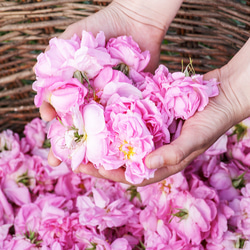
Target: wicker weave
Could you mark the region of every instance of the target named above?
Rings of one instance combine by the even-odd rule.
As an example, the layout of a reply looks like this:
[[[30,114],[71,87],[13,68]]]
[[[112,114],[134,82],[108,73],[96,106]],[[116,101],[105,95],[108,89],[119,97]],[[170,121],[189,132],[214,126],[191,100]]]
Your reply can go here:
[[[94,13],[105,7],[111,1],[84,1],[64,0],[32,1],[28,0],[10,1],[4,1],[0,0],[0,131],[9,128],[19,133],[23,130],[23,126],[33,118],[39,116],[38,110],[33,103],[34,93],[32,90],[32,83],[35,78],[32,68],[36,61],[37,55],[45,49],[50,38],[57,36],[70,24]],[[191,56],[194,67],[197,73],[203,73],[215,68],[220,67],[229,61],[232,56],[239,50],[250,35],[250,0],[245,1],[225,0],[186,0],[183,4],[167,33],[162,45],[161,60],[171,71],[181,70],[181,61],[184,60],[184,65],[188,63]]]

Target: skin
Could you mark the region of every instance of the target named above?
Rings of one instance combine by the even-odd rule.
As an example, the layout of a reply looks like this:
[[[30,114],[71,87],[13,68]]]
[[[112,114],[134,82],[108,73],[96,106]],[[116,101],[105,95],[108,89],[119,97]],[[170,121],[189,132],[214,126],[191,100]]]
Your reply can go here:
[[[217,97],[211,98],[209,103],[203,111],[197,113],[185,122],[180,135],[176,140],[169,144],[161,147],[149,154],[145,160],[147,167],[157,170],[153,179],[145,180],[138,186],[143,186],[160,181],[182,170],[194,159],[205,151],[222,135],[230,128],[244,119],[250,116],[250,38],[239,52],[226,65],[219,69],[214,70],[204,75],[205,79],[216,78],[220,83],[219,87],[220,93]],[[154,72],[158,64],[160,52],[160,46],[164,36],[170,24],[178,10],[182,1],[178,0],[161,0],[155,1],[127,0],[125,6],[124,1],[118,0],[114,1],[104,9],[80,21],[69,26],[59,38],[68,39],[75,33],[80,36],[83,29],[90,31],[95,35],[101,30],[105,33],[106,39],[123,35],[131,35],[138,44],[142,50],[149,50],[152,56],[147,71]],[[82,163],[75,172],[82,172],[99,178],[103,178],[129,184],[125,179],[123,167],[116,170],[107,171],[103,168],[95,169],[92,164],[83,165]],[[44,120],[49,121],[53,119],[56,114],[53,108],[47,103],[43,103],[40,109],[41,116]],[[50,152],[48,159],[50,165],[55,166],[59,165],[60,161]]]

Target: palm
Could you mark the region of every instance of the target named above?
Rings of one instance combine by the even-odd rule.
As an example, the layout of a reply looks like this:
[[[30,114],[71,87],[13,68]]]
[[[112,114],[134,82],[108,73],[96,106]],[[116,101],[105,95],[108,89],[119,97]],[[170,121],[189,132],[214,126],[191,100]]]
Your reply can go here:
[[[134,40],[138,43],[142,51],[149,50],[151,55],[151,59],[149,65],[146,70],[153,72],[156,68],[158,64],[159,60],[160,50],[160,46],[165,32],[161,29],[156,27],[145,24],[139,20],[136,16],[135,12],[133,17],[131,14],[127,14],[125,10],[119,4],[113,3],[104,9],[80,21],[69,26],[65,31],[59,38],[68,39],[75,33],[79,36],[81,36],[82,29],[91,32],[95,35],[100,31],[103,31],[107,40],[111,38],[124,35],[128,36],[132,36]]]

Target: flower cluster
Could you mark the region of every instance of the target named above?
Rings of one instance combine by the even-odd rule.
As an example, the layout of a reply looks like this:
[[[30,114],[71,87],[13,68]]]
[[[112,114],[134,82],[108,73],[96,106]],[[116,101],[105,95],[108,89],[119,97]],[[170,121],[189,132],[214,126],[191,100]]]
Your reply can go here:
[[[25,126],[22,139],[10,129],[0,133],[0,249],[6,250],[56,249],[130,250],[135,249],[159,250],[172,249],[203,250],[250,249],[250,164],[247,160],[250,153],[250,131],[249,118],[232,128],[224,135],[210,148],[196,159],[183,171],[157,183],[142,187],[131,186],[93,177],[81,173],[75,174],[70,167],[63,162],[56,168],[50,167],[47,161],[49,147],[46,124],[40,118],[36,118]]]
[[[208,103],[208,99],[218,94],[217,81],[213,79],[208,81],[203,80],[203,76],[196,74],[190,76],[185,72],[170,73],[166,67],[161,64],[153,74],[144,71],[150,59],[149,51],[142,52],[136,42],[130,37],[124,36],[113,38],[106,42],[103,32],[98,33],[96,37],[83,30],[81,39],[75,35],[69,40],[55,38],[51,39],[48,51],[39,55],[35,70],[37,78],[32,87],[37,92],[35,103],[38,107],[45,101],[50,103],[57,113],[57,118],[52,121],[48,133],[54,155],[63,162],[71,166],[74,171],[81,163],[85,164],[91,162],[97,169],[101,166],[108,170],[124,167],[126,179],[131,183],[136,184],[153,177],[155,170],[151,170],[146,167],[144,162],[145,158],[150,152],[177,137],[183,121],[192,116],[195,112],[203,109]]]

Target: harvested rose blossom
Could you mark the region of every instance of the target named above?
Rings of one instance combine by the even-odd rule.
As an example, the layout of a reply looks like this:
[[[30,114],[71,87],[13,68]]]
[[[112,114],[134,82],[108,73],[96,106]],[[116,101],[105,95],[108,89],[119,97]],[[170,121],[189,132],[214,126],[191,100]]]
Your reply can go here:
[[[131,202],[130,204],[125,198],[120,198],[114,199],[114,197],[110,196],[102,190],[98,189],[92,188],[92,195],[78,196],[77,201],[77,207],[80,213],[79,217],[79,221],[82,225],[91,226],[98,226],[98,229],[102,231],[107,228],[117,227],[122,226],[126,224],[130,217],[135,216],[138,211]]]
[[[38,79],[48,79],[52,77],[59,77],[66,80],[71,78],[75,70],[75,69],[69,66],[69,61],[74,58],[75,53],[80,47],[80,40],[75,34],[70,40],[66,40],[57,38],[52,38],[49,43],[50,49],[45,52],[40,54],[37,59],[37,63],[34,68],[36,75]]]
[[[187,191],[183,191],[174,197],[172,206],[173,212],[172,218],[170,223],[170,227],[177,232],[180,237],[188,243],[190,242],[194,244],[200,244],[203,239],[202,234],[210,230],[210,224],[213,219],[213,209],[210,207],[211,203],[201,198],[196,198]]]
[[[209,179],[209,184],[215,188],[218,192],[219,196],[222,200],[226,200],[230,201],[240,196],[240,191],[243,186],[250,180],[250,172],[246,173],[238,168],[238,167],[234,162],[230,162],[227,164],[221,162],[216,169]]]
[[[145,69],[149,62],[150,58],[150,56],[149,51],[146,51],[142,52],[138,45],[133,39],[130,35],[130,37],[126,36],[122,36],[115,38],[111,38],[107,43],[107,49],[110,54],[112,58],[116,59],[116,68],[119,68],[124,74],[129,76],[134,82],[136,82],[143,79],[143,76],[139,73],[141,72]]]
[[[246,250],[250,249],[250,242],[245,236],[238,232],[226,231],[228,232],[225,232],[222,238],[218,241],[214,241],[214,239],[207,239],[208,243],[207,242],[206,249],[209,250],[218,250],[233,249],[231,250],[244,249]]]
[[[46,126],[45,122],[38,118],[36,118],[26,125],[24,129],[25,139],[26,143],[30,145],[31,149],[36,148],[42,148],[46,137]]]
[[[229,140],[228,145],[228,154],[232,156],[235,160],[236,159],[244,164],[249,167],[250,165],[250,118],[246,119],[240,123],[235,125],[234,127],[229,130],[227,134],[229,135],[228,140]]]
[[[107,103],[111,97],[115,94],[117,94],[122,97],[128,97],[132,96],[140,98],[142,98],[142,94],[140,90],[134,86],[132,85],[132,81],[125,75],[120,71],[112,69],[111,67],[105,67],[98,75],[93,81],[92,85],[95,90],[95,92],[96,98],[100,99],[100,103],[105,107]]]
[[[54,155],[59,159],[66,162],[70,163],[73,170],[74,170],[82,163],[87,163],[90,161],[98,166],[102,160],[103,156],[105,156],[107,152],[107,137],[106,124],[105,124],[103,108],[95,102],[91,102],[82,108],[75,107],[72,111],[72,115],[66,116],[60,121],[58,120],[54,120],[48,132],[48,136],[51,140],[51,144]]]
[[[46,81],[50,83],[49,84],[46,88],[37,86],[36,87],[37,94],[35,98],[35,103],[37,107],[41,106],[42,102],[45,101],[51,104],[57,112],[57,113],[62,114],[68,113],[71,107],[77,105],[79,106],[83,104],[85,100],[84,99],[87,93],[87,89],[76,79],[72,78],[67,81],[63,81],[59,79],[56,81],[54,80],[50,81]]]
[[[159,106],[160,111],[163,115],[170,116],[170,122],[174,118],[181,118],[185,120],[192,116],[196,111],[201,111],[208,103],[208,98],[218,95],[218,87],[217,89],[218,82],[213,79],[209,81],[204,81],[202,75],[186,76],[183,72],[178,72],[170,73],[164,65],[160,65],[157,69],[152,79],[149,77],[145,79],[145,83],[138,86],[144,93],[144,97],[148,97],[155,102],[160,102]]]
[[[144,163],[144,160],[147,154],[151,152],[154,148],[152,136],[148,130],[140,115],[129,110],[125,113],[115,113],[115,107],[110,105],[111,113],[104,118],[107,120],[107,127],[110,134],[110,142],[109,149],[107,155],[103,159],[102,164],[106,170],[116,169],[124,165],[126,169],[125,172],[125,176],[128,181],[135,184],[140,183],[144,178],[148,179],[153,177],[155,170],[148,169]],[[118,104],[115,103],[114,106]]]
[[[19,135],[10,130],[6,130],[0,133],[0,166],[4,166],[6,164],[10,161],[15,159],[19,157],[21,153],[20,142],[20,140]]]

